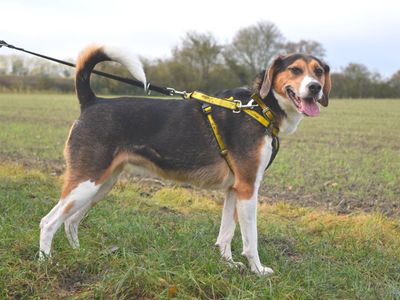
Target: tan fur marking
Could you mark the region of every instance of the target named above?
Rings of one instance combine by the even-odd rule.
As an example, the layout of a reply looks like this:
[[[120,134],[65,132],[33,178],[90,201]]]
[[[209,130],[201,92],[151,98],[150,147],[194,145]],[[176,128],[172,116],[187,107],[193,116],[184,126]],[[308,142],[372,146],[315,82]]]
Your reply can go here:
[[[72,190],[77,187],[80,182],[78,181],[73,180],[65,179],[64,184],[62,190],[61,196],[61,200],[65,199]],[[64,178],[68,178],[68,172],[69,174],[68,170],[64,176]]]
[[[165,179],[167,179],[184,182],[191,182],[201,186],[206,186],[222,184],[229,177],[229,169],[225,161],[221,160],[220,163],[212,165],[191,171],[184,170],[178,171],[170,171],[162,169],[157,166],[152,162],[141,156],[133,153],[121,152],[113,159],[110,165],[95,182],[96,185],[104,182],[118,169],[123,170],[124,165],[128,163],[145,169]]]
[[[64,182],[62,190],[61,197],[60,195],[61,200],[65,199],[71,191],[75,188],[82,182],[89,179],[90,178],[84,178],[77,172],[80,170],[72,170],[69,163],[71,154],[70,155],[69,140],[73,129],[76,124],[76,120],[72,126],[71,126],[70,130],[64,149],[64,156],[67,163],[67,166],[66,171],[64,174]]]
[[[254,192],[254,188],[249,183],[243,182],[238,182],[240,183],[235,183],[234,189],[236,190],[236,195],[238,200],[247,200],[251,198]]]
[[[66,214],[74,207],[74,203],[73,201],[69,203],[68,203],[65,208],[64,207],[63,213]]]
[[[251,198],[254,192],[254,185],[256,180],[257,172],[259,166],[263,148],[265,143],[264,140],[260,140],[260,142],[256,148],[247,155],[248,161],[241,160],[240,162],[234,161],[239,164],[237,168],[235,168],[235,183],[233,187],[236,190],[237,200],[247,200]]]
[[[324,70],[323,66],[320,65],[317,61],[313,59],[313,60],[310,61],[307,66],[309,74],[309,76],[311,76],[313,77],[320,82],[321,86],[325,87],[325,76],[323,76],[319,77],[315,75],[315,70],[318,68],[322,68],[320,69]]]
[[[95,183],[96,185],[104,183],[114,172],[114,171],[118,169],[122,170],[122,169],[124,165],[128,160],[129,157],[127,153],[120,153],[114,158],[110,165],[103,173],[99,179],[95,181]]]
[[[72,125],[69,131],[68,136],[66,140],[64,148],[64,153],[63,151],[64,156],[66,159],[70,157],[70,150],[68,145],[71,135],[72,132],[75,126],[77,121],[75,121]]]
[[[76,188],[79,184],[90,179],[86,176],[83,176],[80,171],[81,170],[72,170],[68,163],[67,164],[67,169],[64,175],[64,182],[61,195],[60,198],[62,200],[66,198],[72,190]]]
[[[99,51],[103,48],[97,45],[92,45],[88,47],[85,50],[79,54],[76,65],[76,73],[79,73],[83,68],[88,59],[93,56],[93,53]]]
[[[143,168],[165,179],[167,179],[184,182],[190,182],[202,186],[215,186],[225,184],[229,185],[229,177],[230,171],[225,161],[221,160],[221,162],[216,164],[191,171],[184,170],[180,171],[170,171],[164,170],[158,167],[152,162],[141,156],[133,153],[122,152],[117,154],[109,166],[95,181],[96,185],[104,183],[116,171],[120,172],[127,163]],[[64,177],[65,179],[61,197],[63,199],[68,196],[68,194],[82,182],[89,179],[78,175],[83,172],[76,170],[70,171],[72,170],[68,166]],[[65,149],[66,158],[69,155],[69,151],[67,147]]]

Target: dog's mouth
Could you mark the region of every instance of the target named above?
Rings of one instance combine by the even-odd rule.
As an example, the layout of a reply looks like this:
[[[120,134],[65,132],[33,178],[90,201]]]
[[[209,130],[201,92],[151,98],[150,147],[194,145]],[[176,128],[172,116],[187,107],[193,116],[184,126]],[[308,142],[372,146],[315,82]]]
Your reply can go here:
[[[286,93],[289,99],[291,99],[295,106],[298,111],[299,112],[304,114],[304,115],[312,117],[317,116],[320,114],[320,110],[317,101],[319,99],[311,97],[303,98],[302,98],[296,95],[296,94],[290,86],[286,88]]]

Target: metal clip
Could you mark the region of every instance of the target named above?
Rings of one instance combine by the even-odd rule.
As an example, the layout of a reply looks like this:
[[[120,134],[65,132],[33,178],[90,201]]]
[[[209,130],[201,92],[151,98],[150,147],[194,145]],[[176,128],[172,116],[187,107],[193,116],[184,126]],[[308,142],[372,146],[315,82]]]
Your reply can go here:
[[[185,91],[179,91],[173,88],[167,87],[166,88],[169,92],[170,94],[168,95],[172,96],[179,95],[183,98],[186,98],[187,96],[187,92]]]
[[[145,92],[145,93],[148,97],[151,93],[150,87],[151,83],[149,82],[148,81],[144,88]]]
[[[257,104],[253,104],[254,102],[254,100],[252,98],[248,103],[243,105],[241,101],[242,100],[233,100],[233,102],[237,104],[235,110],[234,108],[233,113],[240,113],[242,108],[248,108],[252,109],[259,106]]]
[[[252,98],[246,105],[242,105],[242,108],[249,108],[253,109],[254,107],[258,107],[258,104],[254,104],[253,105],[254,101]]]

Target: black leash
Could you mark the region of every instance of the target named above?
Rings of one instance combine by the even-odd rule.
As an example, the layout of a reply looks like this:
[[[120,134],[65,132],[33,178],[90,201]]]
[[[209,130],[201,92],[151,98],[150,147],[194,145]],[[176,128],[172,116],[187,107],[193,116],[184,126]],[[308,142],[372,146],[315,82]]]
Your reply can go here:
[[[138,87],[145,88],[146,91],[154,91],[165,95],[172,96],[176,94],[174,89],[166,87],[162,87],[158,86],[148,83],[146,87],[144,87],[144,84],[140,81],[128,78],[126,78],[96,70],[94,70],[91,72],[97,75],[125,83],[131,85]],[[3,40],[0,40],[0,48],[4,46],[5,47],[19,51],[49,60],[58,63],[75,68],[76,66],[75,64],[41,54],[26,50],[22,48],[14,46],[9,44]]]

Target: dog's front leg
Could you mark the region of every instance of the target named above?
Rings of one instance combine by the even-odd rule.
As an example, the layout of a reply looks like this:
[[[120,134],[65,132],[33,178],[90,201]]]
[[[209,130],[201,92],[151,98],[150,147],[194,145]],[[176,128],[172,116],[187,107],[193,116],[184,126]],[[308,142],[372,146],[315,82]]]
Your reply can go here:
[[[219,247],[220,252],[223,258],[229,262],[232,262],[231,242],[234,235],[236,224],[235,219],[236,199],[235,192],[231,189],[229,189],[226,196],[223,209],[220,229],[216,244],[215,245]]]
[[[249,262],[250,267],[252,272],[262,275],[268,275],[273,273],[273,270],[270,268],[262,266],[259,258],[258,251],[257,223],[257,200],[258,192],[259,191],[255,190],[252,196],[248,199],[238,199],[237,204],[238,217],[242,236],[243,244],[243,250],[242,255],[246,256]]]

